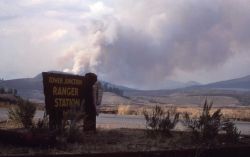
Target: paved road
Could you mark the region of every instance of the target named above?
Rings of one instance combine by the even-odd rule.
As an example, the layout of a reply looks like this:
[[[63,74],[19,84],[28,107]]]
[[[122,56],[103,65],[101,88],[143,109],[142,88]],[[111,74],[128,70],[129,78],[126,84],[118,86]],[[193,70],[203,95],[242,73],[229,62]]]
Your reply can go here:
[[[101,115],[97,116],[97,127],[108,128],[145,128],[145,121],[143,117],[143,116],[126,116],[110,114],[99,114]],[[5,109],[0,109],[0,121],[3,120],[7,120],[8,118],[8,111]],[[38,119],[43,117],[44,113],[43,111],[37,111],[35,115],[35,119]]]
[[[97,116],[97,127],[112,128],[145,128],[146,121],[145,120],[143,116],[124,115],[106,114],[99,114],[101,115]]]
[[[104,128],[145,128],[145,120],[143,116],[124,115],[105,114],[100,114],[97,118],[97,127]],[[250,135],[250,122],[247,122],[237,121],[235,124],[241,132],[243,134]],[[0,121],[8,119],[8,111],[5,109],[0,109]],[[37,119],[43,117],[44,112],[42,111],[37,111],[35,117]],[[175,130],[185,130],[185,127],[180,123],[176,126]]]

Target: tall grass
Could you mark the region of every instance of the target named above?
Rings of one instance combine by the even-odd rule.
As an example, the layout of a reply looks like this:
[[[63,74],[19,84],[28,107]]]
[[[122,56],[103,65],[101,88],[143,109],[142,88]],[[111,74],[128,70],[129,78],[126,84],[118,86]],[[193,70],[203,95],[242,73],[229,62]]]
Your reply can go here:
[[[117,112],[118,115],[129,115],[133,113],[133,112],[130,105],[126,105],[120,104],[122,105],[118,105]]]
[[[8,112],[9,119],[17,123],[22,125],[25,128],[29,128],[33,127],[33,118],[35,114],[36,110],[36,108],[35,104],[27,100],[19,99],[17,103],[17,106],[10,108]]]
[[[144,116],[146,121],[146,127],[148,130],[148,132],[154,135],[156,133],[160,133],[169,136],[171,136],[170,130],[173,129],[179,120],[179,113],[178,113],[172,108],[168,109],[165,111],[159,106],[155,106],[151,112],[145,110],[144,112]]]
[[[218,139],[218,136],[220,131],[224,131],[227,138],[227,141],[237,142],[240,136],[240,132],[238,130],[235,126],[234,123],[228,120],[224,120],[222,119],[223,115],[220,109],[217,109],[215,112],[211,113],[212,105],[213,107],[213,102],[209,103],[206,99],[205,101],[201,115],[196,119],[191,119],[189,114],[187,112],[184,117],[185,119],[184,124],[193,131],[192,132],[192,133],[196,140],[205,142],[209,142]]]

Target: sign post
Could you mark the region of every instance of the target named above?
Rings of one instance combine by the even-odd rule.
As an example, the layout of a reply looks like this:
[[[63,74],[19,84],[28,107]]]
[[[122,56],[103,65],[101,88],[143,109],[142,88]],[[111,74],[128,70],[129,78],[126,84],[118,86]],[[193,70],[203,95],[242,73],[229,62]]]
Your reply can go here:
[[[45,105],[47,114],[49,114],[49,125],[50,129],[62,129],[63,112],[74,109],[76,111],[80,111],[81,108],[84,104],[85,98],[85,94],[84,90],[85,86],[85,80],[84,76],[65,74],[52,73],[46,72],[42,72],[43,78],[44,91],[45,99]]]

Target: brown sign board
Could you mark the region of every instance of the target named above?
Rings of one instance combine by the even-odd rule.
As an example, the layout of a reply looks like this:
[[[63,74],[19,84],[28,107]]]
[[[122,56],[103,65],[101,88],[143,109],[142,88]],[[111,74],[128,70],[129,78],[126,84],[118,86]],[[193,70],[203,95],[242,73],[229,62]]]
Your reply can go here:
[[[46,110],[49,115],[51,111],[59,110],[63,110],[63,111],[67,110],[71,108],[80,107],[84,100],[84,87],[85,83],[84,76],[65,74],[43,72],[42,74],[43,76],[43,80],[44,92],[45,98]]]

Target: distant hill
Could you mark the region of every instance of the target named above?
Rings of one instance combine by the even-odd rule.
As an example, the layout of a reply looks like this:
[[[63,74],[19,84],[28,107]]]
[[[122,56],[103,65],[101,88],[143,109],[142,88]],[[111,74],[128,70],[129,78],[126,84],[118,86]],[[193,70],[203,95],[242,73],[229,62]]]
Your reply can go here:
[[[44,100],[43,87],[42,73],[39,74],[32,78],[24,78],[16,79],[1,81],[0,83],[0,87],[8,88],[8,89],[12,88],[17,90],[18,93],[16,94],[24,98],[30,99],[37,102],[41,102]],[[110,89],[115,90],[112,92],[117,93],[114,91],[117,91],[119,89],[123,91],[124,90],[134,90],[123,86],[115,85],[111,83],[103,81],[101,81],[103,85],[104,84],[107,85]],[[50,71],[48,72],[67,74],[71,74],[58,71]]]
[[[162,89],[176,89],[188,87],[193,86],[201,85],[200,83],[195,81],[184,82],[170,80],[166,81],[165,85],[166,83],[166,86]]]
[[[18,93],[16,94],[24,98],[30,99],[34,99],[35,101],[39,101],[44,99],[43,91],[42,78],[36,77],[32,78],[26,78],[18,79],[8,80],[0,82],[0,87],[8,88],[12,88],[16,89]]]
[[[138,90],[126,87],[125,86],[115,85],[111,83],[103,81],[101,82],[104,84],[108,87],[117,88],[123,91],[125,96],[145,95],[149,95],[160,96],[169,95],[175,93],[188,93],[188,94],[192,93],[197,93],[199,94],[204,93],[205,96],[208,92],[211,93],[216,93],[213,89],[226,90],[240,91],[241,90],[249,90],[250,92],[250,75],[244,77],[235,79],[217,82],[204,85],[200,85],[199,83],[192,81],[193,82],[182,83],[174,81],[169,81],[169,85],[170,83],[172,88],[170,88],[170,84],[167,89],[165,88],[161,90]],[[18,93],[16,94],[18,95],[25,98],[32,99],[32,100],[40,102],[44,100],[43,88],[42,79],[42,75],[41,73],[32,78],[25,78],[9,80],[0,81],[0,87],[17,89]],[[59,73],[64,73],[62,72],[54,71],[50,71],[50,72]],[[214,91],[211,92],[210,88]],[[226,93],[224,92],[222,91],[222,93]]]
[[[250,75],[244,77],[228,80],[212,83],[211,83],[204,85],[194,86],[192,87],[199,88],[209,88],[220,89],[237,90],[250,90]]]
[[[0,82],[0,87],[16,89],[18,93],[16,94],[24,98],[34,100],[32,101],[39,102],[43,102],[44,99],[42,77],[42,73],[39,74],[32,78],[23,78],[17,79],[7,80]],[[49,72],[58,73],[62,73],[64,72],[56,71],[50,71]]]

